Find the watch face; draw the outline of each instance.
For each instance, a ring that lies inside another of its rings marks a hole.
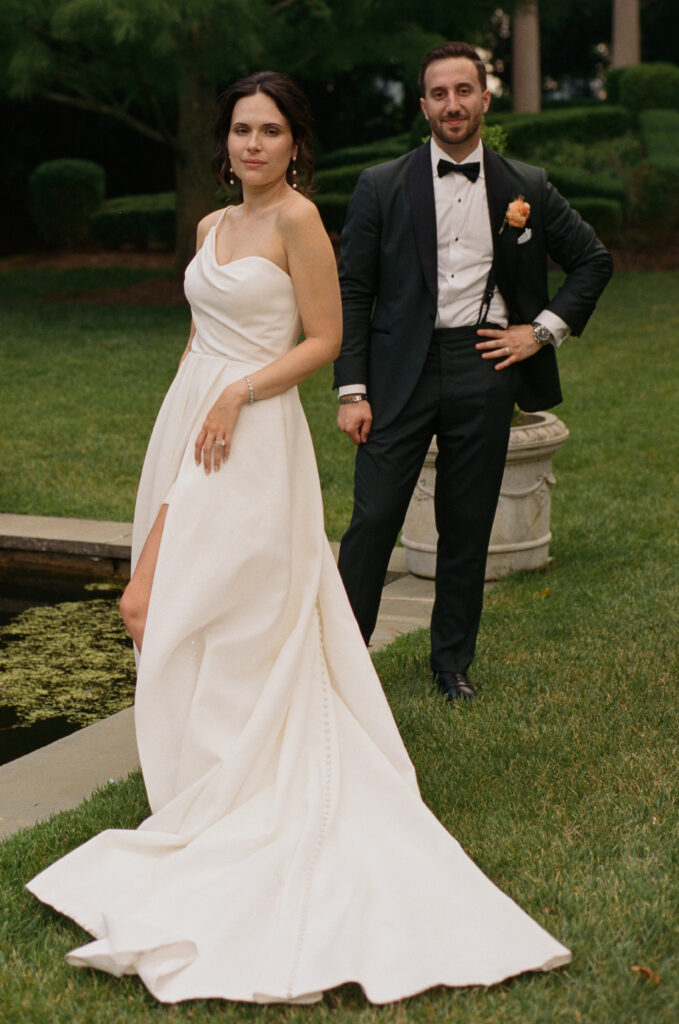
[[[551,333],[548,328],[541,324],[536,324],[533,324],[534,338],[541,344],[546,344],[551,338]]]

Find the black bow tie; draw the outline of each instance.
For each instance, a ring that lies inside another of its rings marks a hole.
[[[474,182],[478,179],[480,171],[480,161],[463,164],[458,164],[440,158],[437,167],[438,176],[442,177],[452,172],[460,173],[466,176],[470,182]]]

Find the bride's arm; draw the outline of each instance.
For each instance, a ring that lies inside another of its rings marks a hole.
[[[309,201],[294,202],[281,214],[280,227],[305,336],[304,340],[284,355],[249,375],[256,400],[272,397],[289,389],[338,356],[341,344],[341,302],[336,263],[331,243],[315,206]],[[243,378],[228,386],[221,394],[208,414],[195,443],[195,459],[209,474],[212,463],[216,470],[228,456],[232,437],[241,407],[249,401],[248,383]],[[220,442],[213,463],[212,454],[215,438]]]
[[[281,230],[288,260],[288,268],[294,287],[303,327],[304,340],[293,349],[268,365],[250,375],[257,400],[274,396],[292,387],[338,356],[341,344],[342,322],[340,292],[335,258],[331,243],[316,207],[309,200],[295,204],[281,216]]]

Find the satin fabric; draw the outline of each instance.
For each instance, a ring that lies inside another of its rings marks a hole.
[[[567,963],[571,954],[484,876],[421,801],[413,768],[348,604],[325,534],[320,489],[312,443],[296,389],[242,408],[228,461],[219,473],[207,476],[193,463],[193,445],[205,413],[225,385],[288,351],[298,337],[299,319],[292,281],[279,266],[257,256],[219,266],[213,229],[187,271],[186,288],[198,332],[163,404],[149,444],[136,506],[133,548],[135,560],[162,503],[168,504],[138,675],[135,728],[152,814],[136,831],[107,830],[56,862],[27,884],[34,895],[80,923],[96,939],[68,954],[70,964],[137,976],[163,1003],[208,996],[255,1002],[314,1002],[333,986],[355,980],[375,1004],[396,1000],[435,985],[488,985],[527,970],[544,970]]]

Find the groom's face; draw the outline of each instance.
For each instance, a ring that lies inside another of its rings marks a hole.
[[[483,114],[487,111],[490,100],[490,92],[482,90],[475,64],[466,57],[452,57],[434,61],[427,67],[424,78],[425,94],[420,100],[421,107],[430,127],[435,140],[442,149],[458,160],[462,159],[475,148],[479,141]]]

